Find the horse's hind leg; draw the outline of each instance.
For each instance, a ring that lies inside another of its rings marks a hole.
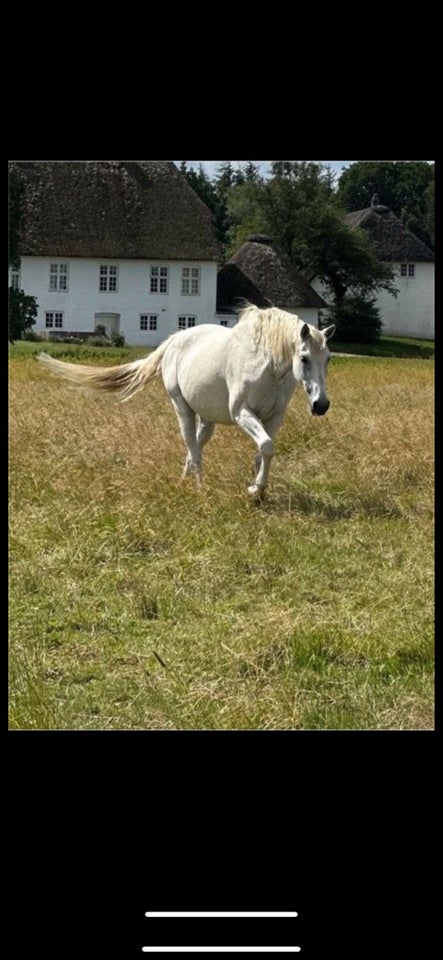
[[[187,449],[187,453],[182,478],[184,478],[191,473],[195,474],[198,484],[201,480],[201,451],[196,434],[196,416],[194,412],[181,395],[175,395],[171,400],[177,416],[182,437]]]
[[[211,438],[215,427],[215,424],[216,423],[204,420],[200,417],[198,417],[198,422],[197,426],[196,437],[197,443],[201,451],[203,447]]]

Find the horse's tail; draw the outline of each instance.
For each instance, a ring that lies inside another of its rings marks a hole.
[[[75,364],[58,360],[45,353],[41,353],[36,357],[51,372],[77,385],[96,390],[112,391],[119,394],[119,399],[124,401],[129,399],[159,373],[165,351],[170,341],[177,334],[173,334],[148,356],[132,362],[110,367],[100,367]]]

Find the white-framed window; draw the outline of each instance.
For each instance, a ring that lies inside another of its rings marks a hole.
[[[99,292],[117,292],[118,274],[118,265],[100,265],[99,280]]]
[[[63,327],[63,312],[50,311],[45,313],[45,327],[50,329],[51,328],[57,328],[59,329]]]
[[[158,314],[141,314],[140,317],[140,330],[145,331],[157,331]]]
[[[68,263],[50,263],[49,284],[49,291],[68,291]]]
[[[14,289],[20,289],[20,270],[16,268],[11,268],[10,275],[10,286]]]
[[[415,278],[415,263],[401,263],[400,268],[400,276],[402,277]]]
[[[196,323],[196,316],[180,315],[178,318],[178,329],[186,329],[191,327],[195,327]]]
[[[220,325],[226,327],[228,327],[228,320],[226,320],[222,319],[221,321],[220,319]]]
[[[182,270],[182,295],[200,295],[200,267],[184,267]]]
[[[167,266],[151,266],[150,271],[150,293],[157,293],[168,294],[168,275],[169,271]]]

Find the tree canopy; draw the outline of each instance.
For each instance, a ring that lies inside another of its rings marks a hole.
[[[434,242],[433,214],[435,170],[434,165],[423,161],[357,161],[343,172],[339,180],[337,198],[348,212],[370,207],[372,200],[390,208],[415,235],[433,249]]]
[[[368,238],[362,233],[350,230],[344,219],[344,212],[333,189],[331,170],[315,162],[272,161],[272,177],[268,180],[255,183],[241,183],[231,187],[227,197],[228,239],[228,255],[235,251],[250,233],[261,232],[270,235],[274,244],[286,253],[295,267],[302,272],[309,282],[317,275],[323,278],[335,300],[343,300],[348,290],[366,295],[384,287],[394,294],[393,273],[389,266],[380,262],[372,251]]]

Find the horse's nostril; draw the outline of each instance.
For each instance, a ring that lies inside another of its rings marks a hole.
[[[318,415],[322,415],[326,413],[329,408],[330,404],[328,400],[322,400],[324,401],[316,400],[312,406],[312,410],[313,414]]]

